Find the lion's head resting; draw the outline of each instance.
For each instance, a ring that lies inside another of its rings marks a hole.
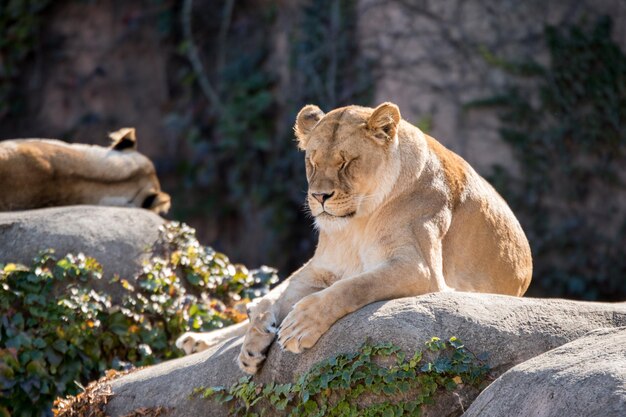
[[[134,128],[123,128],[108,134],[112,142],[109,151],[120,152],[127,155],[125,167],[128,171],[125,178],[115,185],[109,184],[110,194],[102,198],[98,203],[104,205],[115,205],[135,207],[141,207],[162,214],[166,213],[170,207],[170,196],[161,190],[154,166],[148,158],[137,152],[137,140]],[[132,158],[135,164],[130,164],[128,158]]]
[[[318,227],[324,230],[337,230],[347,224],[351,219],[370,214],[382,203],[398,178],[401,164],[397,155],[398,143],[397,133],[401,118],[400,112],[397,106],[391,103],[383,103],[375,109],[353,106],[336,109],[325,115],[317,106],[307,105],[298,113],[294,128],[300,149],[305,151],[306,173],[309,187],[307,199],[308,205]]]

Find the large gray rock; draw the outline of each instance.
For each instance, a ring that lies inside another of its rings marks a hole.
[[[424,341],[436,336],[443,338],[460,337],[468,348],[476,353],[488,352],[488,362],[496,376],[518,364],[580,337],[591,330],[599,328],[612,328],[626,325],[626,304],[590,303],[551,299],[518,298],[485,294],[455,293],[438,293],[417,297],[374,303],[340,320],[322,337],[314,348],[298,355],[282,351],[274,343],[262,371],[254,380],[286,382],[307,371],[314,363],[340,353],[355,351],[363,342],[392,342],[408,352],[424,349]],[[169,408],[167,416],[227,416],[227,408],[204,399],[189,398],[193,388],[201,386],[230,385],[243,375],[234,362],[243,341],[235,339],[204,352],[143,369],[112,382],[113,395],[106,410],[110,416],[122,416],[138,408],[163,406]],[[462,398],[466,403],[441,397],[435,407],[424,411],[426,416],[458,416],[470,405],[472,398]]]
[[[28,265],[39,252],[46,249],[53,248],[58,256],[81,252],[98,260],[103,265],[104,279],[94,284],[94,288],[109,290],[107,282],[115,273],[130,280],[141,269],[143,261],[150,256],[159,236],[159,226],[164,223],[164,219],[147,210],[132,208],[108,207],[82,205],[11,212],[0,212],[0,263],[16,262]]]
[[[578,416],[619,417],[626,416],[626,328],[595,330],[581,338],[538,356],[512,368],[495,381],[479,395],[463,417],[523,417],[527,416],[544,417]]]

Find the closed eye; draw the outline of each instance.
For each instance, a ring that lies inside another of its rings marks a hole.
[[[157,194],[151,194],[147,196],[142,203],[141,207],[145,209],[148,209],[152,207],[157,197]]]
[[[343,171],[353,162],[359,158],[357,157],[356,157],[349,160],[344,160],[340,166],[340,172]]]
[[[309,179],[313,177],[315,174],[316,170],[316,166],[310,158],[306,158],[305,161],[307,172],[307,176]]]

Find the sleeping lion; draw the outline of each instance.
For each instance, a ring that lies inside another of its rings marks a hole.
[[[307,105],[298,113],[294,129],[300,149],[304,151],[308,189],[307,202],[319,233],[319,241],[313,258],[263,298],[249,306],[249,321],[210,333],[186,333],[177,340],[177,345],[188,353],[203,350],[233,336],[245,335],[238,363],[243,372],[255,374],[262,365],[269,347],[277,337],[281,348],[296,353],[311,347],[340,318],[372,302],[441,291],[462,291],[492,293],[522,296],[531,282],[532,262],[528,241],[512,211],[498,193],[460,157],[401,118],[399,108],[391,103],[383,103],[375,109],[353,106],[336,109],[325,115],[317,106]]]
[[[107,148],[99,146],[82,144],[69,144],[61,141],[48,139],[29,139],[7,140],[0,143],[0,211],[33,209],[42,207],[84,204],[136,207],[142,207],[158,213],[166,213],[170,206],[170,196],[162,191],[152,162],[136,150],[135,128],[124,128],[110,134],[112,145]]]

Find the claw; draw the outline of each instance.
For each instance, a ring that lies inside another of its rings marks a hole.
[[[258,372],[266,358],[267,353],[276,336],[278,330],[275,326],[275,318],[271,312],[265,312],[256,316],[252,323],[254,324],[248,330],[245,336],[241,352],[238,358],[238,363],[241,370],[249,374],[254,374]]]
[[[185,333],[176,340],[175,345],[178,348],[182,350],[185,343],[189,340],[191,336],[190,336],[186,333]]]
[[[293,339],[293,336],[291,336],[287,337],[287,338],[283,340],[279,340],[280,345],[283,347],[291,340]]]
[[[282,325],[281,324],[280,331],[282,332],[286,331],[292,326],[296,323],[295,322],[294,320],[290,320],[286,323],[286,325],[284,321]]]

